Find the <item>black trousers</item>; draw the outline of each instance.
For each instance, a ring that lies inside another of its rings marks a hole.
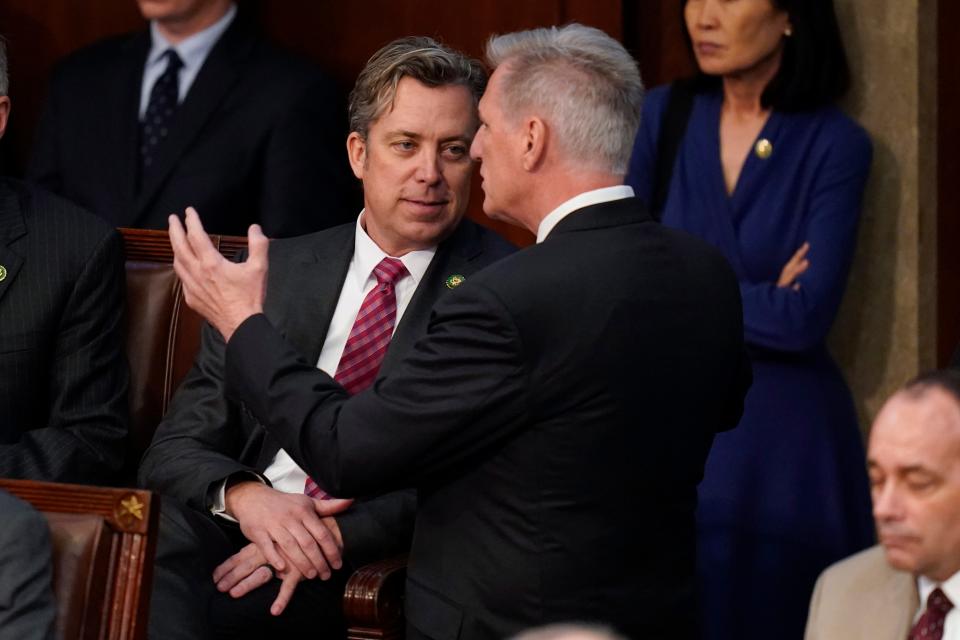
[[[281,582],[275,579],[241,598],[234,598],[217,590],[212,578],[213,569],[248,543],[237,525],[194,510],[165,495],[161,501],[161,511],[149,625],[149,637],[153,640],[191,640],[260,638],[282,633],[287,637],[344,638],[345,628],[342,613],[342,596],[350,571],[347,564],[327,581],[317,579],[301,582],[283,614],[272,617],[269,607],[278,594]]]

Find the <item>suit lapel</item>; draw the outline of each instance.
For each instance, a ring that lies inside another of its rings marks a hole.
[[[156,166],[142,185],[136,203],[137,217],[142,216],[151,204],[181,157],[190,146],[213,115],[233,85],[240,79],[244,66],[244,61],[254,46],[254,40],[246,36],[239,15],[211,51],[194,81],[185,99],[178,109],[170,135],[159,147]]]
[[[917,589],[916,579],[911,575],[898,572],[891,577],[891,584],[888,590],[890,597],[884,609],[888,618],[888,623],[884,625],[891,640],[899,640],[906,638],[913,624],[913,618],[919,606],[919,597]],[[876,637],[880,639],[882,630],[878,627]],[[883,612],[878,612],[878,620]]]
[[[287,339],[313,364],[317,361],[339,299],[341,289],[353,254],[355,226],[346,225],[323,234],[323,240],[314,245],[313,251],[289,263],[289,272],[272,273],[268,291],[267,307],[278,310],[270,316],[276,327],[281,327]]]
[[[339,299],[340,293],[354,250],[355,225],[344,225],[320,234],[320,240],[301,256],[288,262],[285,269],[275,269],[271,264],[265,307],[267,316],[293,346],[312,364],[316,364]],[[265,433],[256,465],[262,472],[271,463],[280,447],[277,441]]]
[[[863,624],[863,632],[859,637],[874,640],[902,640],[906,638],[912,626],[914,616],[919,604],[915,578],[909,574],[893,570],[887,567],[887,579],[870,586],[878,594],[873,598],[863,600],[871,605],[857,612],[857,625]],[[881,555],[879,561],[886,562]]]
[[[457,275],[468,277],[478,270],[474,261],[482,252],[477,228],[464,220],[450,238],[440,245],[423,278],[419,284],[392,338],[381,368],[382,373],[389,372],[391,367],[406,354],[416,341],[425,334],[432,310],[439,299],[451,290],[446,281],[450,276]]]
[[[3,278],[0,282],[0,300],[2,298],[19,272],[24,262],[23,257],[16,252],[11,245],[17,240],[25,235],[27,231],[20,204],[18,194],[3,183],[0,183],[0,267],[2,267]]]

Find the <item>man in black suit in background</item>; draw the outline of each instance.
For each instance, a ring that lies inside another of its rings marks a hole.
[[[274,282],[265,280],[268,242],[255,226],[250,231],[250,256],[246,264],[225,263],[206,238],[194,212],[186,216],[187,231],[171,216],[171,232],[188,303],[206,316],[227,340],[224,373],[227,393],[243,405],[323,489],[335,495],[360,495],[413,485],[418,488],[417,519],[406,588],[407,638],[500,639],[530,626],[564,620],[609,623],[630,638],[695,638],[694,517],[696,490],[714,434],[737,424],[748,379],[738,282],[722,256],[698,240],[655,223],[623,183],[643,91],[635,63],[620,44],[598,30],[576,24],[491,38],[486,53],[495,70],[480,105],[481,124],[471,154],[482,162],[485,213],[537,232],[538,242],[474,276],[435,307],[425,337],[367,391],[352,396],[292,348],[260,308]],[[281,574],[296,581],[296,567],[286,562]]]
[[[341,602],[345,580],[353,567],[408,551],[416,503],[414,492],[399,485],[391,491],[347,495],[358,499],[344,512],[342,502],[304,496],[308,477],[261,425],[224,396],[224,343],[216,331],[206,327],[196,364],[180,389],[143,460],[139,476],[145,485],[173,499],[164,500],[151,619],[151,636],[159,638],[236,637],[318,637],[342,635]],[[432,307],[480,269],[513,250],[507,243],[463,218],[473,169],[468,150],[478,124],[476,106],[486,80],[481,65],[426,38],[405,38],[388,45],[370,59],[350,96],[351,133],[346,142],[351,165],[363,184],[365,207],[357,222],[307,236],[275,242],[271,255],[271,293],[265,311],[309,363],[342,378],[355,336],[355,323],[387,285],[376,286],[380,260],[404,264],[394,284],[395,328],[381,369],[388,372],[424,333]],[[277,558],[281,549],[307,574],[324,578],[309,581],[278,619],[269,614],[283,609],[295,582],[283,589],[264,564]],[[366,381],[372,381],[378,363],[371,360]],[[222,592],[215,593],[212,572]],[[347,569],[339,569],[341,552]],[[266,547],[264,554],[251,540]]]
[[[31,179],[103,217],[114,226],[165,228],[167,215],[193,204],[203,211],[212,232],[241,235],[255,221],[276,236],[296,235],[344,223],[359,201],[343,157],[344,115],[341,101],[330,80],[306,62],[279,51],[256,35],[251,20],[229,0],[137,0],[143,16],[150,20],[150,30],[104,40],[72,55],[54,71],[28,170]]]
[[[127,402],[128,371],[124,353],[124,269],[121,237],[108,224],[63,199],[4,176],[0,180],[0,476],[38,480],[106,484],[115,482],[123,461],[128,425]],[[6,53],[0,41],[0,137],[5,129],[10,111]]]

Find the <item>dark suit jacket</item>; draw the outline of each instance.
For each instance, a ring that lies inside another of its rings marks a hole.
[[[161,144],[155,169],[139,188],[139,105],[143,68],[151,43],[148,31],[101,41],[72,55],[55,69],[27,175],[53,191],[102,216],[114,226],[166,229],[166,216],[193,204],[203,217],[206,228],[215,233],[245,235],[249,223],[260,222],[270,237],[302,234],[341,223],[353,217],[360,201],[345,155],[345,109],[330,81],[305,62],[279,52],[252,34],[239,14],[211,51],[179,109],[169,137]]]
[[[206,325],[197,362],[176,395],[141,464],[140,475],[143,485],[177,498],[196,509],[208,510],[210,490],[234,473],[246,471],[261,474],[272,461],[280,445],[258,424],[225,399],[223,373],[223,341],[217,332]],[[316,365],[354,250],[355,222],[309,236],[271,242],[269,286],[265,307],[268,316],[306,360]],[[388,371],[425,331],[429,313],[436,302],[451,293],[445,279],[456,274],[466,277],[513,251],[511,246],[492,233],[465,219],[450,238],[441,244],[396,329],[381,370]],[[412,490],[385,495],[349,494],[363,498],[338,518],[348,560],[355,565],[408,550],[416,501]]]
[[[55,640],[57,636],[55,625],[57,607],[52,590],[52,542],[47,520],[29,504],[4,491],[0,491],[0,511],[3,515],[3,525],[0,529],[0,608],[0,628],[4,637],[26,640]]]
[[[6,275],[0,279],[0,476],[81,483],[105,483],[113,481],[122,464],[128,426],[127,399],[128,371],[124,353],[124,273],[121,237],[104,222],[57,197],[12,180],[0,179],[0,262]]]
[[[367,494],[417,485],[419,502],[406,594],[408,637],[499,639],[533,625],[562,620],[590,620],[612,623],[633,638],[694,638],[694,509],[705,458],[715,432],[737,424],[750,371],[744,355],[740,298],[736,278],[723,257],[697,239],[654,223],[635,198],[583,208],[561,221],[543,243],[524,250],[482,271],[436,306],[426,334],[403,361],[381,374],[372,389],[348,398],[340,386],[299,357],[262,314],[244,321],[231,339],[226,352],[227,387],[321,486],[335,495]]]

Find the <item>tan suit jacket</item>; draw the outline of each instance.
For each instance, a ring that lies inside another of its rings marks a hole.
[[[880,546],[874,546],[826,569],[818,580],[812,597],[804,640],[904,640],[909,633],[919,602],[915,577],[890,567]]]

